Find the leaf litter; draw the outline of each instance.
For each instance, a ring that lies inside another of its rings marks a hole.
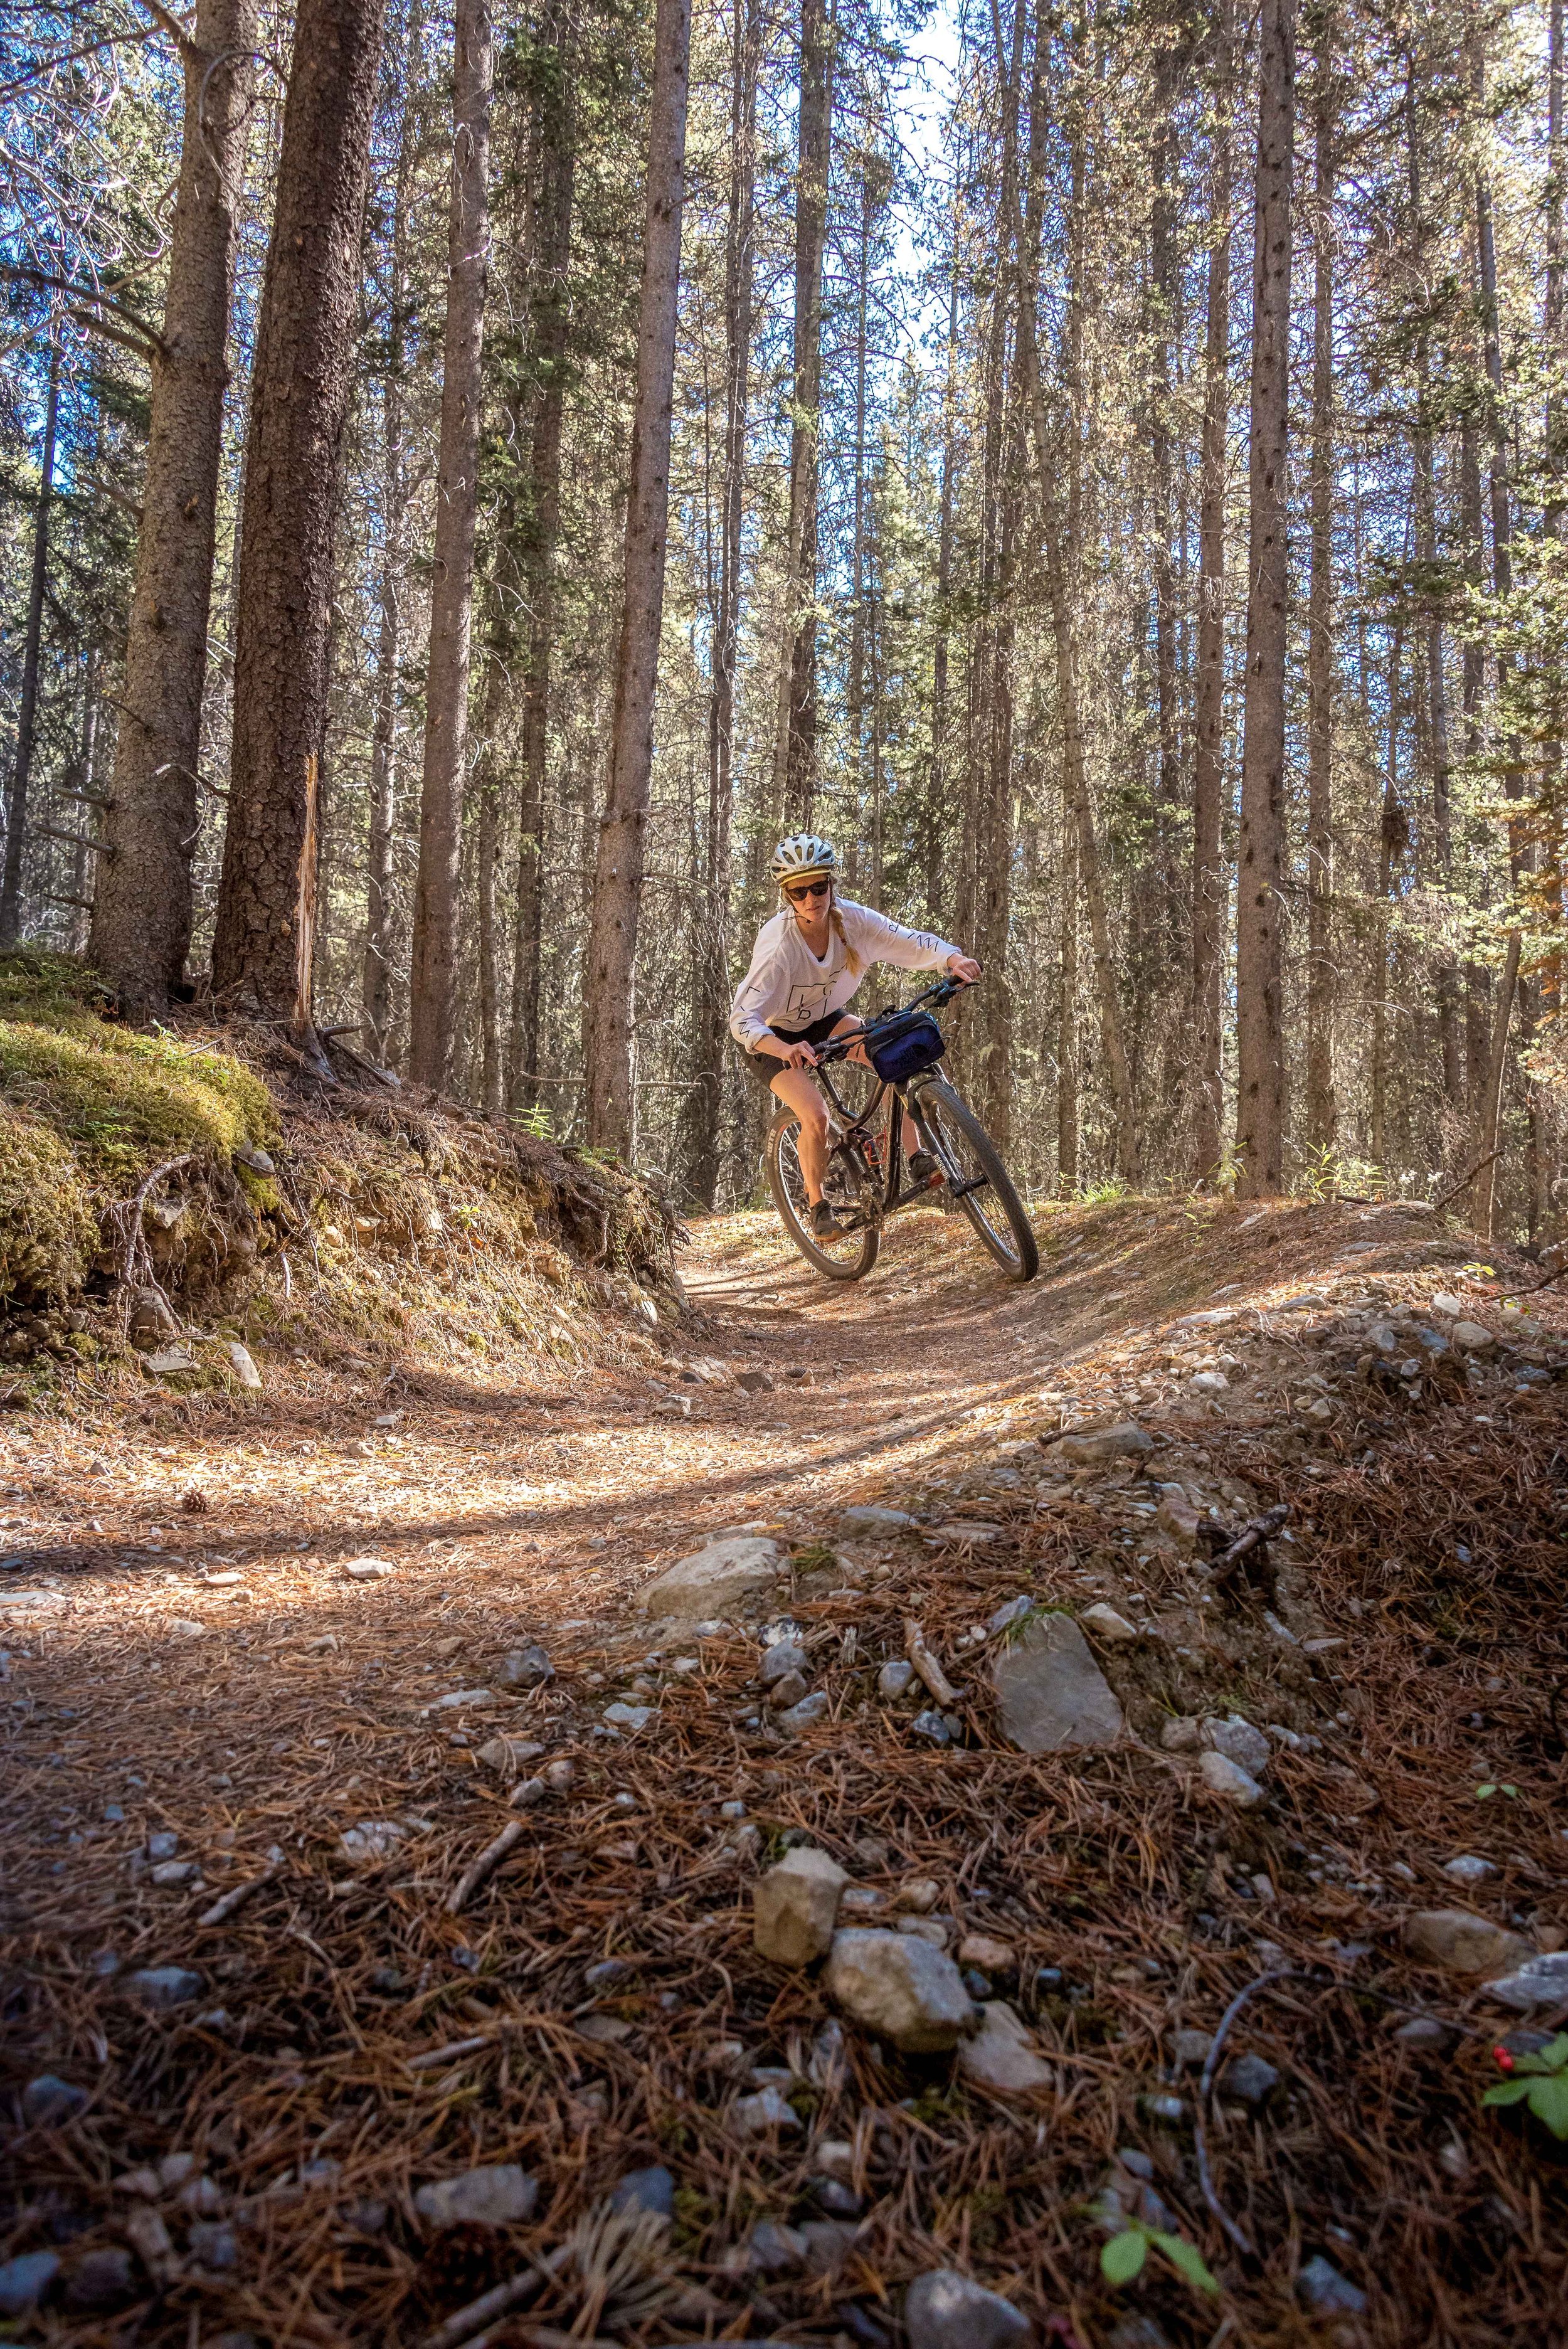
[[[363,1454],[370,1399],[313,1368],[248,1412],[210,1397],[5,1427],[12,1538],[52,1602],[11,1613],[4,1974],[12,2092],[47,2074],[86,2092],[86,2109],[13,2140],[2,2257],[51,2253],[59,2273],[20,2336],[57,2344],[432,2342],[901,2341],[903,2286],[931,2267],[955,2267],[1083,2343],[1240,2342],[1539,2344],[1565,2295],[1563,2168],[1519,2127],[1480,2113],[1501,2016],[1470,1979],[1418,1969],[1401,1947],[1408,1910],[1462,1907],[1550,1948],[1568,1923],[1561,1720],[1567,1456],[1550,1322],[1545,1380],[1469,1394],[1331,1378],[1326,1424],[1295,1408],[1336,1319],[1433,1311],[1427,1237],[1336,1268],[1352,1218],[1291,1209],[1241,1237],[1234,1217],[1132,1202],[1049,1216],[1047,1253],[1093,1257],[1031,1293],[997,1289],[945,1226],[895,1237],[896,1288],[824,1298],[782,1262],[765,1218],[729,1218],[698,1233],[694,1348],[774,1378],[751,1395],[698,1374],[679,1426],[655,1416],[658,1381],[606,1369],[533,1397],[482,1383],[400,1394],[399,1447]],[[990,1944],[983,1991],[1016,2007],[1055,2081],[1018,2102],[983,2094],[944,2057],[904,2058],[834,2016],[814,1974],[769,1965],[752,1946],[751,1885],[791,1839],[819,1844],[847,1871],[865,1923],[907,1916]],[[1108,1750],[1025,1755],[1000,1741],[988,1681],[1017,1597],[1047,1609],[1111,1603],[1139,1637],[1096,1651],[1129,1726]],[[652,1570],[736,1523],[768,1526],[795,1561],[748,1628],[638,1626],[629,1606]],[[1176,1483],[1227,1533],[1288,1503],[1276,1591],[1209,1588],[1202,1555],[1160,1530],[1155,1497]],[[1228,1811],[1162,1735],[1169,1723],[1239,1715],[1274,1739],[1261,1810]],[[754,1629],[787,1618],[830,1709],[789,1739],[771,1724]],[[414,2209],[419,2187],[501,2167],[537,2182],[526,2216],[431,2228]],[[1200,2087],[1176,2034],[1203,2035],[1265,1974],[1228,2039],[1278,2074],[1260,2102]],[[1113,2288],[1100,2246],[1131,2228],[1191,2247],[1221,2283],[1219,2308],[1160,2257]],[[1060,1429],[1136,1414],[1156,1452],[1087,1468],[1052,1457]],[[1238,1295],[1222,1402],[1191,1387],[1220,1273]],[[883,1700],[881,1667],[918,1652],[934,1668],[950,1744],[915,1734],[930,1685]],[[846,1537],[837,1516],[850,1501],[891,1503],[918,1525]],[[95,2253],[133,2252],[100,2304],[80,2305]],[[555,1677],[510,1688],[505,1659],[538,1640]],[[1306,2288],[1316,2258],[1350,2296],[1315,2316]],[[138,1975],[172,1967],[198,1979],[162,2008]],[[1461,1893],[1442,1868],[1462,1852],[1496,1870]],[[1273,1291],[1305,1275],[1324,1302],[1283,1311]],[[738,2110],[772,2088],[776,2119],[748,2135]],[[612,1700],[650,1715],[628,1735],[604,1733]],[[614,2196],[650,2171],[668,2211]],[[1217,2199],[1251,2256],[1206,2206],[1194,2123]],[[1466,1294],[1497,1325],[1504,1299],[1475,1278]],[[369,1555],[394,1571],[359,1585],[343,1568]],[[1113,1277],[1138,1324],[1100,1301]],[[170,2178],[139,2201],[117,2178]]]

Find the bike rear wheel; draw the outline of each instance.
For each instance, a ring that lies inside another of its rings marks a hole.
[[[875,1265],[880,1245],[880,1228],[872,1216],[872,1203],[864,1179],[841,1153],[830,1157],[826,1194],[839,1214],[867,1217],[863,1223],[833,1240],[821,1240],[811,1231],[810,1203],[796,1146],[800,1119],[787,1108],[775,1120],[767,1141],[766,1169],[770,1194],[788,1237],[812,1268],[831,1279],[847,1281],[861,1278]]]
[[[1006,1277],[1020,1283],[1034,1278],[1038,1269],[1038,1246],[1022,1203],[993,1141],[971,1109],[944,1079],[932,1079],[918,1090],[911,1102],[918,1122],[925,1123],[936,1145],[939,1163],[945,1159],[957,1172],[961,1184],[976,1185],[960,1190],[957,1202],[984,1245]]]

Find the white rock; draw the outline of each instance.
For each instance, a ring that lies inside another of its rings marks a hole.
[[[1463,1303],[1460,1298],[1450,1293],[1435,1292],[1430,1300],[1431,1310],[1446,1316],[1456,1317],[1463,1314]]]
[[[467,1709],[478,1705],[490,1705],[494,1701],[491,1691],[487,1687],[448,1692],[424,1709],[428,1713]]]
[[[645,1588],[639,1602],[645,1614],[684,1620],[735,1611],[747,1596],[765,1590],[777,1580],[783,1556],[779,1544],[768,1537],[738,1536],[717,1540],[677,1561]]]
[[[417,2213],[429,2224],[443,2227],[466,2222],[499,2226],[527,2220],[535,2207],[538,2183],[518,2165],[506,2164],[477,2168],[452,2178],[430,2183],[419,2189],[413,2200]]]
[[[366,1819],[358,1822],[339,1837],[339,1855],[351,1866],[363,1866],[380,1861],[390,1856],[407,1837],[409,1830],[396,1821]]]
[[[903,1511],[875,1505],[857,1505],[845,1509],[840,1514],[839,1524],[841,1530],[851,1536],[891,1535],[909,1530],[917,1525],[917,1519]]]
[[[754,1940],[758,1953],[771,1961],[792,1967],[803,1967],[826,1953],[831,1943],[846,1874],[826,1853],[813,1847],[796,1847],[758,1880],[754,1889]]]
[[[365,1581],[379,1579],[391,1575],[396,1569],[391,1562],[376,1557],[364,1556],[345,1561],[342,1571],[351,1578]]]
[[[1454,1881],[1466,1885],[1478,1883],[1499,1873],[1495,1864],[1475,1855],[1460,1855],[1442,1866],[1441,1872]]]
[[[636,1706],[618,1702],[606,1707],[602,1719],[610,1726],[634,1734],[643,1730],[656,1715],[656,1707]]]
[[[194,1371],[197,1366],[194,1357],[185,1346],[176,1344],[164,1348],[143,1356],[144,1366],[157,1376],[171,1376]]]
[[[1136,1628],[1107,1603],[1100,1602],[1086,1609],[1078,1620],[1108,1644],[1123,1644],[1136,1641],[1139,1636]]]
[[[1467,1352],[1486,1352],[1495,1348],[1497,1340],[1493,1333],[1484,1326],[1468,1319],[1461,1319],[1456,1322],[1450,1333],[1451,1343],[1460,1350]]]
[[[1210,1791],[1236,1807],[1245,1809],[1254,1806],[1264,1799],[1264,1790],[1245,1769],[1222,1754],[1211,1751],[1202,1754],[1199,1766],[1201,1776]]]
[[[904,1659],[893,1659],[882,1665],[878,1675],[878,1692],[885,1701],[895,1701],[907,1693],[915,1677],[913,1666]]]
[[[1511,1974],[1486,1983],[1486,1996],[1519,2013],[1528,2013],[1538,2007],[1551,2007],[1568,2001],[1568,1951],[1533,1955]]]
[[[1225,1373],[1216,1371],[1196,1372],[1190,1382],[1194,1392],[1204,1395],[1216,1396],[1229,1392],[1230,1381]]]
[[[261,1390],[263,1382],[259,1371],[248,1349],[238,1340],[224,1341],[222,1349],[233,1375],[242,1389],[253,1392]]]
[[[847,1929],[834,1934],[824,1979],[830,1996],[851,2019],[908,2053],[935,2053],[951,2048],[973,2022],[974,2007],[953,1960],[921,1940],[885,1930]]]
[[[511,1739],[499,1734],[476,1750],[476,1760],[503,1776],[513,1777],[518,1776],[527,1764],[536,1759],[546,1749],[536,1742]]]
[[[1039,2054],[1036,2041],[1010,2004],[996,2001],[985,2002],[980,2009],[985,2019],[980,2032],[959,2044],[957,2062],[960,2072],[978,2085],[998,2095],[1024,2094],[1054,2085],[1054,2072]]]

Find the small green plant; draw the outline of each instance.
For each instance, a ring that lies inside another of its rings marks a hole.
[[[1475,1789],[1476,1799],[1486,1801],[1500,1794],[1512,1800],[1518,1800],[1518,1786],[1510,1783],[1488,1783],[1479,1784]]]
[[[1516,2055],[1501,2045],[1493,2049],[1494,2060],[1509,2076],[1485,2092],[1481,2100],[1483,2107],[1511,2106],[1522,2103],[1561,2141],[1568,2142],[1568,2033],[1560,2033],[1536,2054]]]
[[[1221,2288],[1195,2247],[1178,2235],[1150,2228],[1134,2220],[1108,2240],[1100,2251],[1100,2271],[1108,2282],[1119,2286],[1132,2282],[1143,2270],[1150,2245],[1160,2251],[1181,2277],[1201,2292],[1217,2298]]]
[[[801,1545],[790,1552],[790,1565],[799,1573],[814,1573],[834,1570],[839,1563],[837,1553],[826,1543],[817,1540]]]

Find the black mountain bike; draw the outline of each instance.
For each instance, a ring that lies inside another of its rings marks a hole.
[[[833,1238],[819,1238],[811,1230],[810,1204],[797,1150],[799,1116],[783,1107],[771,1126],[767,1147],[767,1177],[777,1209],[791,1242],[815,1268],[832,1279],[853,1280],[868,1274],[877,1259],[882,1226],[892,1215],[938,1194],[944,1209],[962,1212],[1006,1277],[1023,1283],[1038,1272],[1037,1245],[1022,1203],[994,1143],[975,1113],[935,1068],[945,1047],[933,1012],[963,992],[964,982],[944,978],[903,1010],[886,1010],[860,1030],[820,1046],[814,1075],[830,1104],[828,1167],[823,1189],[841,1228]],[[864,1046],[875,1080],[871,1101],[857,1114],[835,1090],[827,1066],[844,1060],[855,1046]],[[905,1185],[902,1160],[904,1112],[939,1170],[925,1182]],[[885,1132],[875,1131],[878,1111],[891,1095]]]

